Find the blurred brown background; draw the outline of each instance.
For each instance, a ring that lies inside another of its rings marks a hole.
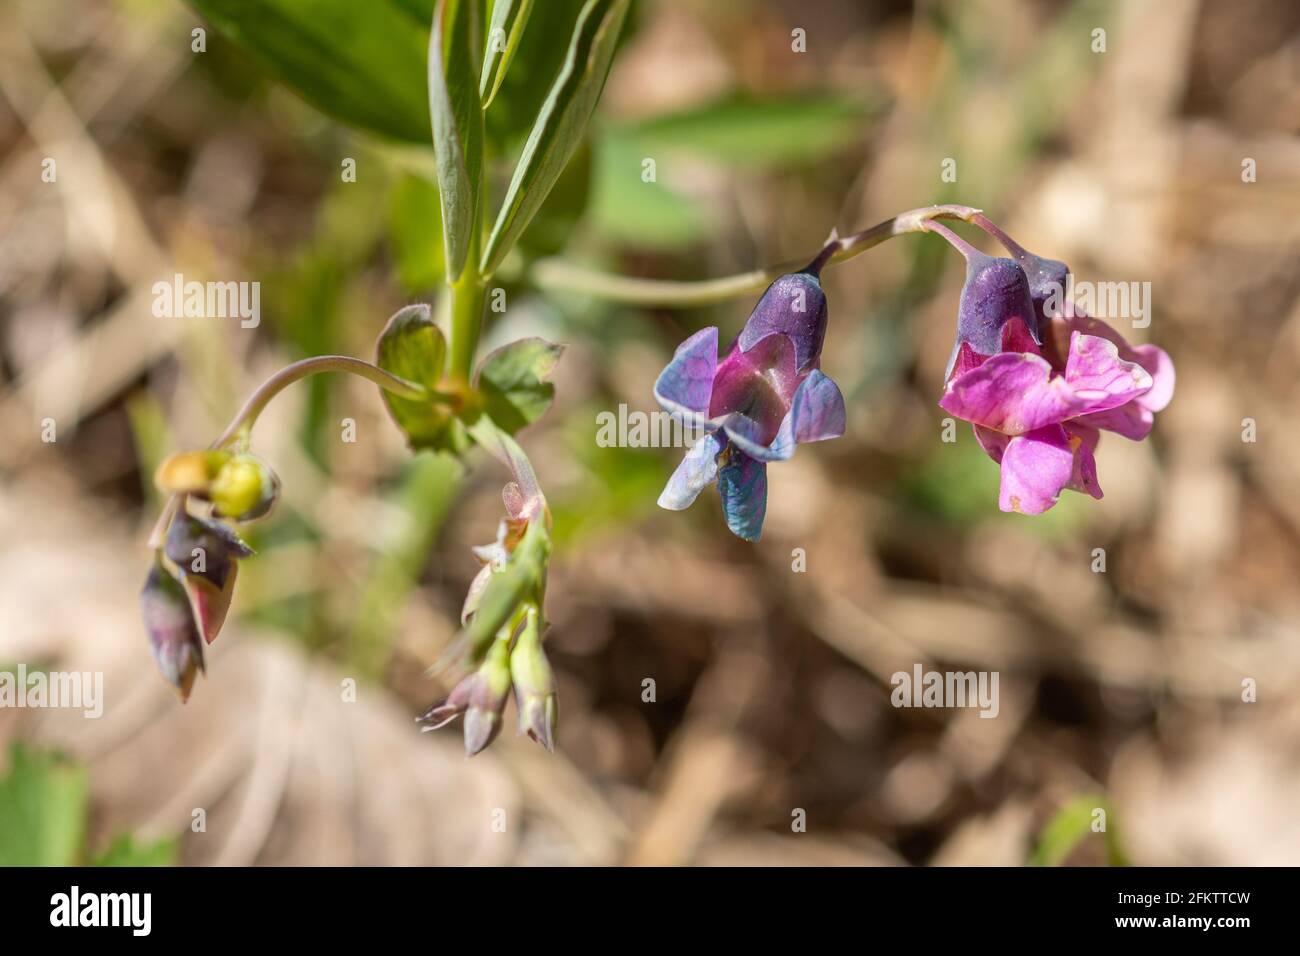
[[[562,683],[557,754],[506,733],[489,752],[466,762],[456,728],[421,736],[412,717],[446,689],[422,674],[452,637],[477,545],[495,534],[501,477],[490,464],[409,457],[369,384],[327,377],[286,392],[258,424],[254,447],[277,467],[286,491],[274,518],[254,527],[230,622],[185,708],[151,662],[135,602],[150,560],[144,541],[159,504],[150,476],[162,455],[208,443],[260,379],[291,360],[326,351],[367,356],[388,313],[437,294],[420,213],[430,189],[381,146],[326,119],[265,77],[213,30],[204,55],[190,52],[190,31],[203,22],[180,2],[5,0],[0,26],[0,664],[105,672],[106,709],[98,721],[67,710],[0,710],[0,740],[63,753],[84,772],[87,855],[121,832],[174,840],[175,858],[187,864],[637,863],[746,864],[1300,863],[1300,449],[1294,441],[1300,405],[1300,7],[1288,0],[1103,2],[646,2],[640,5],[594,121],[572,228],[540,251],[631,275],[716,277],[804,255],[834,226],[847,231],[934,201],[978,205],[1033,251],[1070,262],[1079,279],[1152,282],[1153,323],[1130,338],[1160,343],[1178,366],[1176,398],[1140,446],[1108,434],[1097,455],[1104,501],[1072,496],[1040,520],[996,511],[997,472],[964,429],[955,445],[941,443],[938,397],[964,270],[938,237],[905,236],[827,273],[831,320],[824,365],[849,398],[849,433],[771,470],[768,522],[756,547],[730,537],[711,492],[680,516],[653,504],[680,451],[596,448],[597,411],[652,408],[651,383],[679,340],[707,323],[734,335],[753,301],[700,311],[636,311],[535,287],[525,260],[508,276],[511,307],[486,344],[534,333],[568,341],[552,412],[522,435],[556,513],[548,646]],[[150,287],[174,274],[262,282],[262,324],[152,317]],[[1000,714],[891,708],[889,674],[924,667],[1001,673]],[[1108,837],[1069,837],[1078,808],[1107,807]],[[639,157],[657,158],[655,192],[641,192]],[[358,158],[358,182],[340,183],[340,158]],[[342,418],[357,420],[358,442],[339,442]],[[790,53],[793,28],[807,30],[808,53]],[[42,158],[57,158],[57,183],[41,182]],[[939,180],[944,157],[957,159],[957,182]],[[805,549],[807,572],[791,572],[792,549]]]

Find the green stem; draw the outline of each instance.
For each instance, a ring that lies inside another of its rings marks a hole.
[[[273,398],[290,385],[311,375],[326,372],[343,372],[359,376],[394,394],[411,399],[430,399],[430,394],[424,387],[393,375],[374,365],[353,357],[334,355],[327,355],[304,359],[293,363],[279,370],[255,390],[221,435],[210,447],[220,449],[238,439],[246,439],[258,417]]]
[[[803,268],[816,253],[798,260],[723,278],[699,281],[636,279],[587,269],[560,258],[541,259],[533,264],[530,275],[535,285],[545,290],[577,292],[613,302],[660,307],[686,307],[710,304],[761,290],[781,275]],[[843,262],[897,235],[926,231],[929,220],[945,218],[969,221],[981,212],[976,209],[959,205],[939,205],[909,210],[863,231],[843,238],[833,234],[820,252],[835,246],[827,264]]]
[[[462,384],[468,384],[471,379],[476,351],[481,330],[486,294],[486,283],[472,265],[467,264],[463,274],[450,286],[451,304],[449,346],[449,376]],[[476,261],[477,252],[471,249],[471,262]]]

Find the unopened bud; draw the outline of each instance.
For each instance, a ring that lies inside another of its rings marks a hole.
[[[266,463],[256,456],[247,453],[234,456],[219,469],[209,486],[207,497],[212,501],[217,514],[236,520],[244,521],[262,517],[270,511],[279,496],[279,479]]]
[[[511,683],[508,643],[507,639],[496,641],[483,662],[474,674],[475,682],[471,685],[468,708],[465,712],[464,738],[466,752],[470,757],[480,752],[492,743],[501,730],[503,711],[509,694]]]
[[[519,718],[519,730],[551,752],[554,748],[554,737],[558,715],[557,695],[554,673],[542,647],[542,632],[538,608],[528,608],[523,628],[510,656],[510,666]]]
[[[218,521],[200,518],[183,511],[173,521],[165,546],[165,553],[180,571],[197,620],[207,643],[213,643],[223,624],[231,602],[237,570],[237,559],[249,556],[254,552],[230,528]]]
[[[188,493],[206,497],[211,481],[231,456],[228,452],[207,450],[181,452],[170,456],[160,464],[155,474],[155,484],[162,491],[169,494]]]
[[[157,560],[150,572],[141,595],[141,611],[154,659],[166,679],[176,687],[182,702],[187,700],[197,673],[204,669],[203,646],[185,589]]]

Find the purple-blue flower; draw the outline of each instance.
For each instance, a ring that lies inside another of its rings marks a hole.
[[[837,385],[818,368],[827,322],[827,304],[818,276],[832,246],[827,251],[802,271],[779,277],[769,286],[725,356],[718,360],[718,328],[704,328],[683,342],[654,385],[655,397],[665,410],[688,425],[705,432],[685,456],[659,498],[659,505],[670,510],[686,509],[705,486],[717,480],[728,527],[743,540],[758,540],[766,510],[766,463],[791,458],[797,444],[842,436],[845,429],[845,404]]]

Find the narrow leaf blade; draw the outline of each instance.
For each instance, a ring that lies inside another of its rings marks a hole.
[[[493,272],[533,218],[580,143],[588,121],[602,93],[630,0],[588,0],[579,15],[563,66],[551,88],[524,147],[483,256],[481,271],[486,274]]]
[[[497,0],[493,7],[480,85],[480,95],[484,111],[488,108],[495,97],[518,47],[533,6],[533,0]]]
[[[478,0],[438,0],[429,40],[428,67],[429,106],[437,168],[448,281],[452,281],[460,277],[468,258],[477,223],[482,175],[484,126],[479,91],[478,65],[479,5]]]
[[[352,0],[189,0],[190,5],[223,34],[238,44],[315,107],[346,122],[403,141],[428,142],[430,126],[423,79],[426,47],[423,25],[413,25],[410,13],[394,0],[377,0],[363,5]]]

